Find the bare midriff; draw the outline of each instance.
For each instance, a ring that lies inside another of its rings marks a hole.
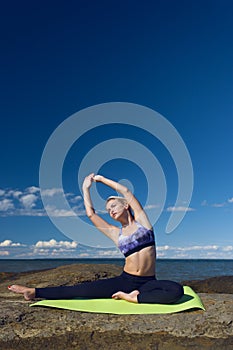
[[[156,260],[155,246],[148,246],[150,247],[143,248],[143,249],[128,256],[125,261],[124,270],[127,273],[139,276],[151,276],[155,275],[155,258]]]

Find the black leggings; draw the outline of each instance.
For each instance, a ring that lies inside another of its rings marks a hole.
[[[95,298],[111,298],[113,294],[119,291],[127,293],[137,290],[140,292],[137,297],[139,303],[162,303],[166,304],[173,303],[179,300],[184,293],[183,288],[180,284],[172,281],[162,280],[156,280],[155,276],[136,276],[123,271],[121,275],[117,277],[88,282],[84,282],[73,286],[62,286],[56,287],[36,288],[36,298],[55,299],[70,299],[78,297]]]

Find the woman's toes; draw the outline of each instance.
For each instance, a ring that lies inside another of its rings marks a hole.
[[[112,296],[112,298],[117,299],[121,299],[122,298],[122,294],[124,293],[121,292],[116,292],[118,293],[114,293]]]

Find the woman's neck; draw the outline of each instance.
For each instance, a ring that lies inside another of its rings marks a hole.
[[[124,228],[130,226],[132,223],[133,225],[134,219],[130,216],[129,215],[126,219],[121,221],[122,228]]]

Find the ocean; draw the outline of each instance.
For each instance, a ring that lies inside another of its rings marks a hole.
[[[209,277],[233,275],[233,260],[222,260],[186,259],[157,259],[157,279],[170,279],[178,282],[186,280],[196,280],[209,278]],[[22,272],[49,269],[64,265],[75,264],[114,264],[123,267],[124,259],[42,259],[28,260],[0,259],[0,272]]]

